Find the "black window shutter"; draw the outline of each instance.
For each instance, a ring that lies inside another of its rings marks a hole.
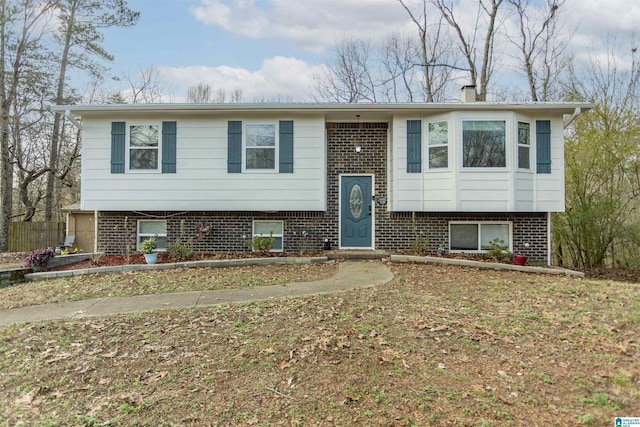
[[[242,169],[242,121],[228,121],[228,173],[241,173]]]
[[[175,121],[166,121],[162,123],[162,173],[176,173],[176,164],[177,126]]]
[[[294,148],[293,146],[294,142],[293,135],[293,121],[279,121],[279,173],[293,173],[293,152]]]
[[[111,139],[111,173],[124,173],[125,171],[126,138],[126,122],[112,122]]]
[[[536,121],[536,151],[537,173],[546,174],[551,173],[551,128],[549,120]]]
[[[421,164],[422,154],[421,145],[422,140],[421,133],[421,120],[407,120],[407,173],[421,173]]]

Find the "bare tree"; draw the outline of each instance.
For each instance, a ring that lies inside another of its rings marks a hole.
[[[383,68],[386,72],[381,83],[381,89],[384,100],[388,102],[413,102],[419,99],[422,92],[419,68],[420,60],[420,54],[414,38],[405,35],[400,33],[394,33],[384,42],[381,48],[380,59]]]
[[[562,58],[569,41],[561,36],[559,25],[559,11],[564,4],[564,0],[547,0],[537,8],[538,2],[532,5],[530,0],[507,0],[509,4],[513,6],[518,21],[519,35],[511,37],[507,33],[507,38],[517,47],[521,57],[522,64],[521,71],[526,77],[532,101],[548,101],[552,94],[553,87],[560,74]]]
[[[56,4],[60,26],[56,37],[62,48],[59,64],[59,69],[54,102],[61,105],[64,101],[67,71],[71,68],[81,69],[95,75],[101,74],[103,70],[95,60],[112,60],[113,58],[101,45],[103,38],[101,30],[110,27],[123,27],[135,25],[139,17],[139,12],[134,12],[127,7],[126,0],[102,0],[98,2],[91,0],[58,0]],[[61,119],[60,115],[54,115],[49,158],[49,172],[47,178],[47,187],[45,205],[45,219],[50,220],[53,214],[53,206],[55,198],[54,186],[57,172],[64,176],[71,166],[67,164],[59,171],[59,144]]]
[[[316,100],[335,102],[346,102],[351,103],[365,101],[373,102],[377,100],[376,90],[378,85],[374,77],[372,66],[372,50],[371,41],[345,37],[337,42],[335,57],[329,61],[329,66],[323,68],[321,72],[315,76],[315,85],[312,96]]]
[[[397,0],[407,12],[418,31],[418,48],[419,56],[413,61],[413,65],[419,65],[423,71],[423,83],[424,97],[427,102],[444,101],[448,84],[453,81],[453,70],[462,70],[457,64],[457,60],[451,46],[451,40],[448,34],[443,28],[442,16],[429,20],[429,16],[432,14],[427,1],[423,1],[419,11],[415,11],[407,5],[405,0]]]
[[[190,86],[188,89],[186,102],[191,103],[210,103],[212,99],[212,89],[210,85],[205,83],[200,82],[198,84]]]
[[[41,60],[43,52],[41,42],[44,32],[47,28],[47,23],[51,16],[51,10],[55,5],[55,1],[42,2],[31,0],[12,1],[8,0],[0,0],[0,144],[0,251],[7,249],[9,224],[12,216],[14,175],[14,169],[13,165],[15,148],[11,146],[11,110],[23,78],[30,68],[35,67],[37,60]]]
[[[462,27],[454,11],[453,4],[448,0],[423,0],[423,2],[429,1],[434,5],[454,31],[458,38],[460,50],[467,64],[470,83],[476,85],[477,99],[484,102],[487,98],[488,88],[494,71],[495,39],[500,23],[498,19],[498,13],[504,0],[478,0],[478,8],[476,13],[475,26],[468,35]]]
[[[124,92],[123,96],[126,101],[132,103],[158,103],[165,102],[171,98],[165,82],[163,81],[157,68],[153,65],[147,68],[142,69],[136,74],[133,75],[129,74],[125,76],[127,88]]]

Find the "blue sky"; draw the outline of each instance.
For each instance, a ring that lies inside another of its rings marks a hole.
[[[326,60],[336,40],[346,35],[369,38],[374,41],[392,31],[416,31],[406,13],[396,0],[128,0],[129,7],[142,13],[140,21],[135,27],[110,29],[105,32],[105,48],[116,57],[110,68],[112,75],[131,75],[152,65],[157,68],[162,79],[170,89],[171,95],[169,101],[182,102],[189,85],[202,81],[215,88],[242,89],[244,100],[284,98],[292,100],[308,100],[306,93],[320,67]],[[596,46],[610,34],[618,35],[619,40],[630,42],[632,32],[640,27],[640,0],[566,0],[563,13],[566,30],[573,33],[571,51],[580,59],[598,53]],[[455,0],[459,8],[473,7],[474,0]]]

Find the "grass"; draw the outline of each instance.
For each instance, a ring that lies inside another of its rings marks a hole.
[[[640,406],[640,368],[637,335],[640,325],[636,312],[640,285],[626,283],[423,265],[391,265],[396,278],[387,285],[321,296],[97,318],[7,326],[0,329],[0,425],[186,425],[314,425],[429,426],[452,425],[489,426],[610,425],[615,416],[635,413]],[[122,282],[132,277],[121,275]]]

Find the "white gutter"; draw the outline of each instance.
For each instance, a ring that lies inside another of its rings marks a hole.
[[[466,103],[245,103],[203,104],[188,103],[124,104],[74,105],[57,105],[52,107],[53,111],[63,112],[68,118],[71,110],[78,115],[86,113],[134,112],[193,112],[197,111],[208,112],[310,112],[328,113],[351,112],[385,112],[448,111],[514,110],[537,111],[556,111],[568,114],[572,111],[579,111],[591,109],[595,105],[587,103],[546,102],[530,103],[496,102],[468,102]]]
[[[64,114],[67,119],[74,125],[79,129],[82,127],[80,123],[75,119],[72,117],[70,109],[66,109]]]

